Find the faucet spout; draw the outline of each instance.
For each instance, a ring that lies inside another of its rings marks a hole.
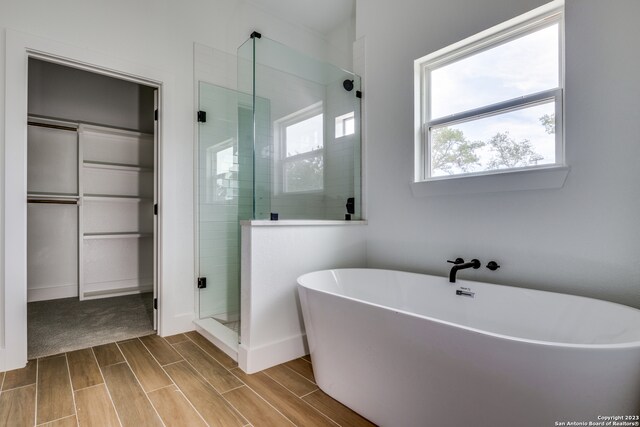
[[[477,259],[472,259],[470,262],[455,264],[451,269],[449,277],[449,281],[452,283],[456,283],[456,273],[460,270],[471,268],[476,269],[480,268],[481,262]]]

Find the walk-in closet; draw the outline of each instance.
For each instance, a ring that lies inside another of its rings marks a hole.
[[[39,357],[153,333],[155,327],[154,292],[156,287],[157,159],[156,138],[157,134],[156,95],[154,88],[102,74],[32,58],[29,62],[27,160],[27,238],[28,358]]]

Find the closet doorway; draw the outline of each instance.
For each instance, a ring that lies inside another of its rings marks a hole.
[[[29,359],[151,334],[157,329],[157,245],[158,145],[157,88],[30,57],[28,67],[27,205],[27,326]]]

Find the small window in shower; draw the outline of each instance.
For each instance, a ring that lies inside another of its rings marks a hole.
[[[351,135],[355,133],[355,118],[354,111],[353,111],[346,114],[336,117],[335,122],[335,138],[340,138],[346,136]]]
[[[319,103],[296,112],[276,122],[280,137],[280,152],[281,192],[286,193],[316,192],[324,190],[324,115],[322,111],[322,104]]]

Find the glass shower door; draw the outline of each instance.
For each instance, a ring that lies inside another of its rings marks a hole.
[[[238,97],[236,91],[206,83],[199,82],[199,110],[205,114],[200,113],[199,124],[198,161],[198,258],[199,318],[207,322],[207,329],[223,341],[234,341],[237,345],[240,328],[240,226],[239,221],[244,209],[241,197],[238,133]]]

